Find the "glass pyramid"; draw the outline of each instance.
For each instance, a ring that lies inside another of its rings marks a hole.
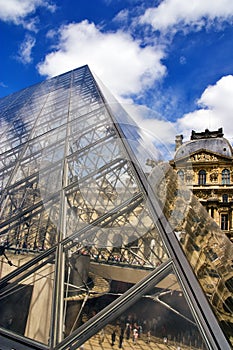
[[[144,349],[230,349],[233,342],[233,305],[232,292],[233,288],[232,245],[164,160],[159,155],[159,146],[151,153],[141,130],[101,83],[92,74],[87,65],[20,91],[0,100],[1,119],[1,186],[0,259],[1,265],[0,296],[0,339],[1,349],[110,349],[114,346],[132,349],[136,346]],[[148,175],[148,158],[153,164],[153,170]]]

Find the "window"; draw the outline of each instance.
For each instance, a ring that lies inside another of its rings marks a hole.
[[[224,230],[228,230],[228,214],[221,214],[221,229]]]
[[[215,251],[214,252],[212,248],[208,248],[205,252],[206,256],[208,257],[210,261],[214,261],[219,258],[218,257],[218,256],[216,252]]]
[[[228,194],[223,194],[222,197],[222,202],[227,203],[228,201]]]
[[[184,171],[183,170],[179,170],[177,173],[177,174],[180,179],[180,180],[184,181]]]
[[[204,170],[200,170],[198,174],[198,184],[201,185],[205,185],[206,183],[206,171]]]
[[[225,184],[230,184],[230,170],[228,169],[224,169],[222,172],[222,184],[227,185]]]
[[[211,207],[211,217],[214,218],[214,207]]]

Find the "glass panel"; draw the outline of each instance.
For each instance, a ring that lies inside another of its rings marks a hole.
[[[0,294],[0,305],[1,313],[0,326],[10,331],[45,344],[49,344],[49,340],[51,321],[51,312],[54,278],[54,253],[46,256],[42,261],[35,261],[35,266],[30,263],[28,253],[21,254],[20,259],[9,252],[7,256],[12,266],[4,265],[4,259],[1,259],[2,271],[2,276]],[[16,268],[18,272],[16,277],[12,276]],[[11,271],[13,272],[7,276],[7,275]]]
[[[99,299],[102,295],[114,293],[117,298],[117,284],[113,281],[117,280],[125,283],[128,287],[144,278],[151,270],[165,262],[168,258],[159,234],[142,200],[141,196],[138,196],[120,207],[115,211],[111,211],[103,217],[99,223],[73,234],[63,248],[66,256],[66,262],[65,266],[67,266],[65,284],[64,301],[66,336],[70,335],[77,327],[85,316],[84,307],[91,309],[91,299]],[[101,305],[100,302],[98,312],[105,306],[113,300],[110,298],[106,298],[106,302]]]
[[[171,349],[175,350],[180,349],[207,349],[190,309],[185,299],[184,294],[176,278],[174,272],[170,271],[165,277],[161,278],[160,282],[155,282],[153,287],[146,287],[139,295],[135,296],[132,292],[136,285],[117,280],[112,280],[111,285],[108,292],[98,298],[88,299],[83,308],[83,314],[80,320],[78,330],[76,330],[74,340],[67,342],[71,349],[76,349],[79,345],[81,349],[109,349],[113,347],[121,348],[130,350],[135,348],[147,350],[154,349]],[[85,341],[85,325],[94,335]],[[104,316],[104,322],[98,322],[97,317],[98,313]],[[130,300],[127,300],[127,294],[130,294]],[[93,330],[89,328],[93,325]],[[106,308],[101,311],[104,306]]]
[[[44,204],[40,201],[28,209],[22,210],[21,212],[17,211],[10,215],[9,219],[5,220],[1,225],[1,245],[7,250],[12,253],[19,255],[18,258],[23,254],[27,253],[29,258],[33,258],[34,254],[49,248],[55,244],[58,240],[59,214],[59,195]],[[50,215],[53,219],[51,221]],[[57,221],[55,223],[55,217]]]

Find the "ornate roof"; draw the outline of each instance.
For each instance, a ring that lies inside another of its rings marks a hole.
[[[183,158],[189,157],[192,154],[202,150],[224,156],[225,157],[233,157],[233,152],[232,147],[227,139],[223,137],[223,133],[218,132],[223,129],[219,129],[218,131],[212,131],[206,130],[202,133],[197,133],[192,130],[191,140],[184,143],[177,149],[174,157],[174,161],[177,161]]]

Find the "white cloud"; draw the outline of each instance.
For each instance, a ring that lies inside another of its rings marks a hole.
[[[5,88],[9,87],[3,82],[0,82],[0,87]]]
[[[0,0],[0,16],[1,20],[6,21],[11,21],[15,23],[16,23],[22,18],[26,16],[30,13],[34,12],[36,8],[41,1],[42,0],[14,0],[10,0],[4,1],[6,0]]]
[[[25,39],[21,44],[19,48],[17,59],[22,62],[22,63],[27,64],[32,62],[32,55],[31,57],[32,50],[35,45],[36,41],[35,38],[30,35],[26,35]]]
[[[127,9],[123,9],[125,10],[121,10],[114,18],[113,21],[120,22],[120,23],[124,22],[123,23],[127,22],[129,15],[129,10]]]
[[[101,32],[95,25],[85,20],[79,23],[72,23],[60,28],[60,39],[56,51],[51,52],[46,56],[44,61],[37,66],[41,75],[54,76],[83,65],[88,64],[90,68],[106,85],[116,95],[135,94],[153,85],[156,80],[161,78],[166,73],[166,68],[161,63],[164,53],[158,46],[157,48],[150,46],[142,47],[140,42],[135,40],[128,34],[121,31],[113,32]]]
[[[174,31],[179,29],[183,29],[187,26],[191,26],[197,30],[202,28],[205,24],[209,25],[214,22],[232,19],[233,15],[233,0],[196,0],[192,1],[184,0],[164,0],[155,8],[149,8],[140,19],[140,22],[146,24],[151,24],[155,30],[163,31],[172,30]]]
[[[194,130],[200,132],[206,129],[212,130],[216,130],[223,126],[224,136],[232,143],[233,127],[232,119],[233,113],[233,75],[223,76],[215,85],[211,85],[206,88],[197,102],[198,109],[192,112],[186,114],[182,117],[173,122],[163,119],[153,111],[145,106],[139,106],[132,104],[122,105],[138,124],[149,139],[153,140],[153,142],[159,149],[165,160],[166,159],[173,159],[172,155],[175,147],[175,135],[183,134],[185,140],[190,140],[191,130]]]
[[[170,143],[174,143],[174,138],[176,134],[176,130],[174,128],[174,123],[171,122],[161,117],[158,113],[144,105],[139,105],[132,103],[124,104],[121,103],[125,109],[129,114],[144,131],[146,133],[151,136],[152,140],[153,138],[156,143],[163,143],[167,145]]]
[[[36,15],[36,17],[28,18],[25,20],[24,19],[19,22],[18,24],[21,24],[26,30],[31,31],[36,33],[37,32],[38,32],[39,19]]]
[[[213,130],[223,127],[224,133],[227,138],[232,139],[233,131],[233,125],[232,121],[233,111],[233,75],[229,75],[223,77],[214,85],[207,87],[198,101],[198,106],[203,107],[193,112],[189,113],[185,115],[181,118],[177,120],[177,129],[187,137],[191,136],[190,135],[190,130],[203,131],[207,128]]]
[[[175,136],[177,135],[176,124],[169,121],[161,117],[158,113],[144,105],[137,105],[132,102],[124,103],[120,102],[123,107],[137,124],[140,128],[142,136],[143,135],[144,145],[146,145],[147,152],[151,152],[152,156],[152,159],[173,159]],[[155,147],[155,149],[151,148],[152,143]]]
[[[51,12],[54,12],[56,8],[55,5],[51,4],[47,1],[43,0],[0,0],[0,20],[7,22],[12,22],[17,25],[22,24],[26,29],[36,31],[35,23],[38,19],[26,19],[27,16],[34,13],[37,7],[42,6],[46,8]]]

